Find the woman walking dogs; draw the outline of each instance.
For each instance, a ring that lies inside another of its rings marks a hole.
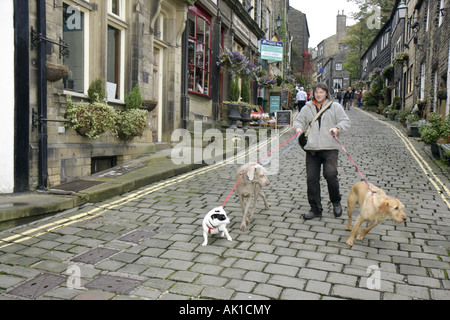
[[[307,144],[303,147],[306,152],[307,189],[308,201],[311,207],[310,211],[304,215],[304,219],[311,219],[322,216],[320,180],[321,167],[323,166],[323,175],[327,183],[330,200],[333,205],[333,211],[336,218],[342,215],[341,198],[339,187],[338,170],[337,166],[338,162],[339,146],[338,142],[334,139],[333,134],[337,135],[348,130],[351,123],[342,106],[336,102],[332,102],[328,87],[325,83],[318,83],[314,86],[312,99],[304,107],[294,120],[293,127],[296,132],[305,132],[321,109],[328,107],[320,116],[317,120],[312,123],[308,136]]]

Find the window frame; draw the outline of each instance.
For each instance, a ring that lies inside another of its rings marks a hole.
[[[90,19],[89,15],[92,8],[86,8],[75,3],[67,0],[62,2],[62,15],[64,15],[65,5],[76,7],[80,11],[83,16],[82,18],[83,46],[83,88],[82,92],[73,90],[73,92],[70,88],[66,88],[66,85],[63,80],[63,92],[70,94],[77,94],[86,95],[89,85],[89,60],[90,42],[89,38],[90,32],[90,25],[89,23]],[[64,18],[63,16],[62,27],[62,37],[64,41]],[[65,65],[64,56],[63,58],[63,62]]]
[[[211,40],[212,28],[211,17],[204,11],[197,7],[193,6],[194,7],[189,7],[188,24],[191,24],[191,18],[195,18],[194,25],[194,36],[188,33],[191,31],[187,29],[188,35],[188,92],[194,94],[210,98],[211,96],[211,57],[212,59],[211,50],[212,38]],[[204,30],[203,39],[200,39],[199,28],[199,20],[204,23]],[[199,53],[203,48],[203,54],[201,58],[201,65],[198,59]],[[191,59],[191,52],[193,49],[193,59]],[[203,87],[201,84],[198,79],[202,79]],[[199,78],[198,72],[202,72]],[[210,34],[206,37],[207,31]],[[208,42],[205,41],[207,37]]]

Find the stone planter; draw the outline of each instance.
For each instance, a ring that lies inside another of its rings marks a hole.
[[[158,104],[158,101],[150,100],[144,100],[142,104],[142,108],[145,109],[150,112],[154,110]]]
[[[431,152],[434,158],[439,159],[441,158],[440,145],[436,143],[431,143]]]
[[[420,137],[419,128],[418,126],[412,126],[410,127],[411,131],[412,137],[418,137],[416,138]]]
[[[237,121],[241,120],[241,110],[240,106],[236,103],[227,103],[226,105],[228,109],[228,119],[231,121],[229,129],[237,129]]]
[[[251,114],[252,108],[247,106],[243,106],[241,111],[240,113],[241,121],[243,124],[243,125],[242,129],[247,130],[248,128],[248,123],[251,122]]]

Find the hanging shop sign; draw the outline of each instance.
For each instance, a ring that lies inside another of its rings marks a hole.
[[[261,56],[261,59],[266,60],[280,62],[278,61],[283,61],[283,42],[270,40],[262,39],[259,43],[259,48]]]

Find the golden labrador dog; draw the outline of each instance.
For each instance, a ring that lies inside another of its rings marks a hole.
[[[402,222],[406,222],[407,217],[404,211],[404,206],[398,199],[386,195],[384,191],[370,184],[371,191],[368,186],[364,181],[362,181],[357,183],[352,187],[347,200],[348,208],[348,221],[346,230],[351,230],[350,236],[346,242],[349,246],[353,246],[356,233],[358,232],[356,239],[361,241],[367,233],[374,227],[385,220],[389,216],[393,220],[400,223]],[[353,229],[352,228],[352,213],[356,205],[358,203],[360,209],[360,213],[355,222]],[[361,231],[361,223],[368,220],[367,228]]]

